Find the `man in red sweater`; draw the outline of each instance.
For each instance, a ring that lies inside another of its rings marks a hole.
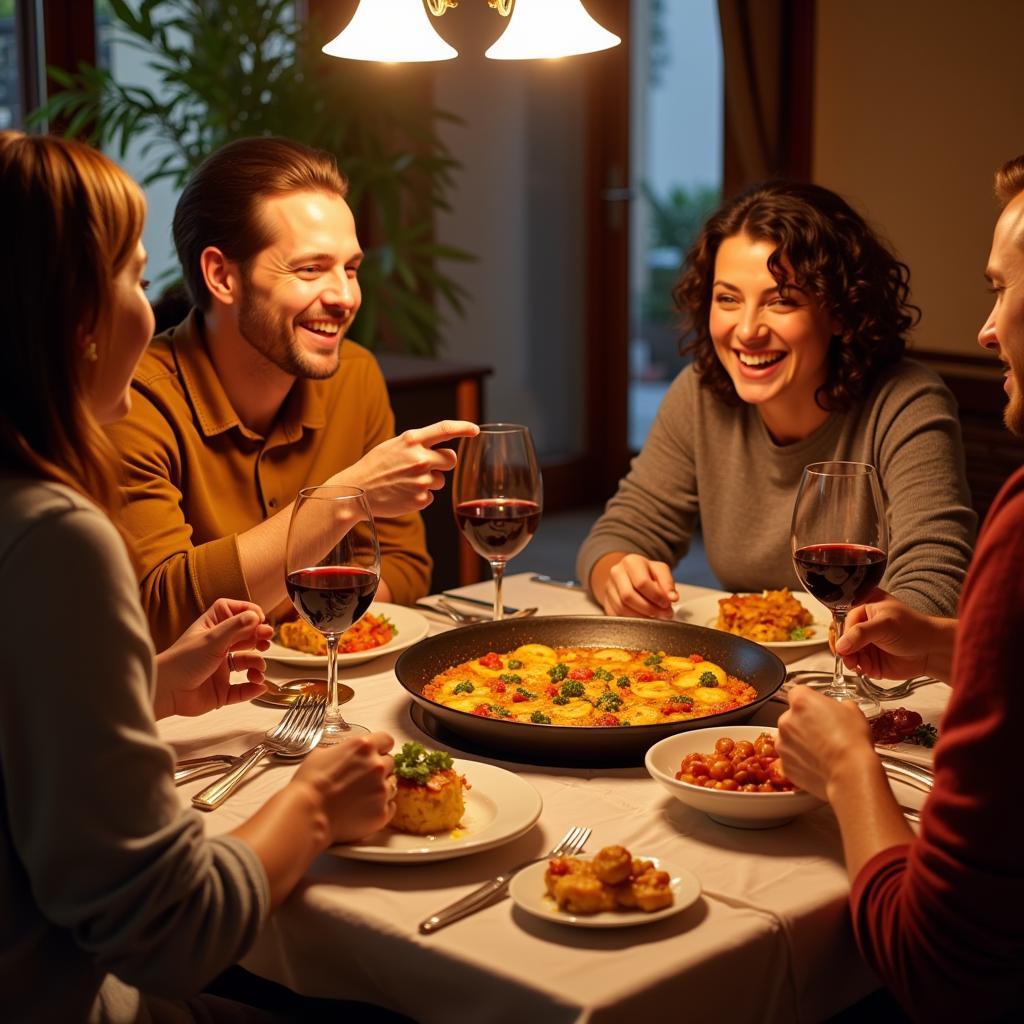
[[[860,951],[913,1018],[930,1021],[997,1021],[1024,1018],[1024,846],[1020,841],[1020,753],[1024,727],[1024,686],[1021,651],[1024,621],[1024,469],[1020,469],[1008,480],[992,507],[979,539],[956,620],[927,617],[877,591],[872,602],[853,609],[837,648],[849,667],[879,678],[903,678],[923,672],[949,680],[953,689],[935,752],[935,786],[923,810],[920,834],[915,837],[903,818],[872,747],[868,725],[854,703],[837,703],[803,686],[790,693],[790,710],[781,717],[779,748],[786,773],[803,788],[831,802],[839,822],[852,889],[850,906]],[[994,305],[978,340],[1005,365],[1006,426],[1024,437],[1024,155],[1006,164],[996,175],[996,192],[1004,207],[995,229],[986,275],[996,296]]]

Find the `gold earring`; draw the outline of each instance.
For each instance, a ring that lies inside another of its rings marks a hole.
[[[97,362],[99,358],[97,346],[95,341],[90,341],[83,351],[83,358],[88,362],[93,363]]]

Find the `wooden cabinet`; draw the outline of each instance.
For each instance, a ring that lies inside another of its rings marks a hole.
[[[444,419],[462,419],[480,423],[483,419],[483,379],[493,371],[488,367],[392,354],[379,354],[378,359],[387,384],[398,432]],[[484,577],[484,564],[457,532],[451,506],[451,477],[444,488],[435,493],[434,502],[422,513],[426,529],[428,549],[434,561],[432,590],[437,591],[478,581]]]

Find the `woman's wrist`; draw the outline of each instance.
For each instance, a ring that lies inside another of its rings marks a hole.
[[[869,741],[863,741],[859,739],[846,745],[832,761],[825,783],[826,794],[830,803],[835,806],[851,795],[862,793],[866,783],[873,775],[882,774],[878,757]]]
[[[308,834],[315,849],[314,856],[324,852],[331,843],[330,822],[322,792],[312,781],[303,777],[296,777],[291,780],[287,788],[289,795],[296,803],[301,813],[308,823]]]

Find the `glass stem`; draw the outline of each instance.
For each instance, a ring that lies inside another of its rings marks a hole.
[[[325,725],[337,725],[341,719],[338,701],[337,676],[337,649],[339,639],[338,635],[326,635],[328,663],[328,706],[325,718]]]
[[[848,683],[843,671],[842,656],[837,653],[835,657],[833,680],[830,688],[826,691],[826,695],[837,700],[856,700],[857,695],[855,688]],[[833,616],[835,627],[835,642],[837,646],[843,633],[847,611],[833,611]]]
[[[494,608],[493,617],[494,621],[499,621],[503,619],[504,614],[503,610],[502,587],[503,577],[506,563],[503,561],[490,561],[495,586],[494,595]]]

